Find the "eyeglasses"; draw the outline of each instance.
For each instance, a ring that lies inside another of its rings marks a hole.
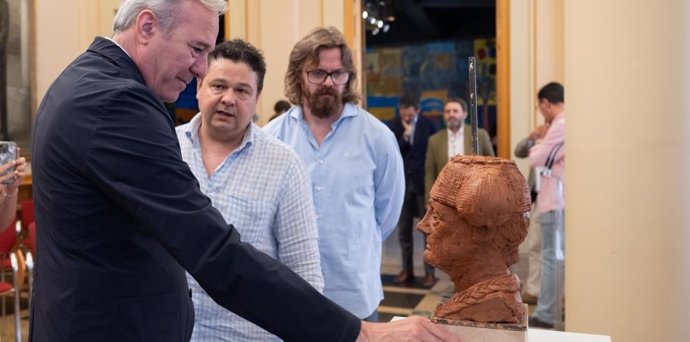
[[[327,72],[323,70],[317,69],[306,71],[307,75],[307,79],[310,83],[318,85],[323,84],[330,75],[333,84],[338,85],[342,85],[348,82],[350,75],[349,71],[343,70],[336,70],[331,72]]]

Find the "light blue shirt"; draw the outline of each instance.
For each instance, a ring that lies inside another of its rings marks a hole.
[[[197,114],[189,123],[176,128],[183,159],[188,163],[202,190],[211,200],[214,206],[241,234],[242,241],[250,243],[256,248],[284,263],[318,290],[322,292],[323,282],[319,259],[316,218],[309,186],[310,182],[300,158],[287,146],[251,124],[240,146],[226,157],[210,177],[203,164],[198,135],[202,115]],[[195,312],[195,323],[191,341],[275,341],[279,339],[250,322],[228,311],[214,302],[188,273],[187,278],[191,289]]]
[[[354,104],[346,104],[340,118],[331,125],[331,131],[319,145],[304,119],[301,107],[293,107],[288,112],[267,124],[264,130],[293,147],[305,163],[312,181],[312,188],[318,223],[321,264],[325,283],[324,294],[329,298],[359,317],[364,318],[372,314],[383,297],[380,275],[382,241],[395,229],[401,210],[405,186],[403,163],[397,142],[392,131],[375,117]]]

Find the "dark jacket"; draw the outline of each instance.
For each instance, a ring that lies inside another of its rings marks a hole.
[[[322,296],[298,276],[268,256],[241,242],[239,233],[213,208],[209,199],[200,192],[198,183],[182,158],[172,122],[164,106],[146,85],[136,65],[117,45],[98,37],[87,51],[75,60],[50,87],[38,111],[33,138],[33,181],[37,229],[37,258],[35,288],[30,317],[30,341],[118,341],[188,341],[193,327],[193,308],[185,276],[185,268],[218,303],[286,340],[301,341],[353,341],[358,334],[360,321]]]
[[[429,137],[435,133],[437,129],[432,121],[420,113],[417,118],[417,122],[414,131],[414,137],[411,144],[403,138],[404,128],[400,119],[398,117],[388,124],[393,133],[394,133],[399,145],[404,164],[406,182],[411,180],[414,187],[414,191],[420,195],[424,193],[424,172],[426,151]]]

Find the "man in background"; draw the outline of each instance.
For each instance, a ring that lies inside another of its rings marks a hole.
[[[324,288],[319,259],[316,220],[308,177],[300,159],[289,147],[260,130],[251,120],[262,90],[266,67],[263,55],[253,45],[238,39],[218,44],[209,55],[209,67],[207,75],[197,81],[197,95],[200,111],[189,123],[176,128],[183,158],[199,182],[202,192],[208,196],[227,222],[232,223],[242,235],[244,241],[286,265],[320,291]],[[187,274],[187,280],[191,288],[195,311],[195,323],[191,341],[277,341],[277,337],[215,303],[194,278]]]
[[[555,82],[551,82],[540,89],[538,93],[538,107],[549,130],[537,128],[534,133],[536,143],[530,150],[528,159],[530,167],[535,168],[539,174],[537,202],[537,211],[542,232],[541,247],[541,285],[536,309],[529,320],[530,326],[544,328],[553,328],[556,321],[560,321],[559,316],[562,315],[560,302],[562,288],[558,288],[557,284],[563,284],[563,272],[559,272],[559,268],[563,266],[556,259],[556,255],[563,252],[563,238],[557,239],[557,231],[564,231],[564,193],[563,189],[565,158],[565,122],[564,89],[562,85]]]
[[[274,114],[269,118],[269,122],[270,121],[276,118],[290,109],[291,106],[289,102],[281,99],[277,101],[274,105]]]
[[[403,205],[398,225],[399,242],[402,254],[402,270],[393,280],[397,284],[411,283],[415,280],[413,258],[413,222],[415,217],[422,218],[425,212],[424,191],[424,166],[427,150],[428,138],[436,132],[433,122],[421,114],[419,99],[410,95],[403,95],[400,99],[398,108],[400,114],[399,118],[393,120],[389,125],[397,140],[403,160],[405,172],[405,193]],[[425,276],[422,281],[423,286],[430,287],[435,283],[434,270],[433,266],[423,261]]]
[[[522,287],[522,299],[525,304],[536,305],[540,290],[541,266],[541,228],[536,207],[536,199],[537,195],[536,186],[536,173],[534,168],[530,168],[528,176],[528,183],[532,205],[530,224],[529,230],[526,238],[520,246],[520,261],[515,266],[516,271],[521,271]],[[541,124],[526,137],[521,140],[516,146],[514,152],[515,157],[520,158],[528,158],[530,149],[535,145],[536,141],[542,137],[548,128],[547,124]]]
[[[384,295],[380,275],[382,242],[394,229],[399,217],[405,191],[403,165],[396,139],[391,130],[375,117],[356,105],[359,95],[355,90],[357,76],[352,54],[341,32],[332,27],[321,27],[313,30],[296,43],[290,55],[285,81],[286,96],[295,105],[286,113],[268,123],[264,129],[293,148],[305,163],[309,171],[318,221],[321,262],[325,285],[323,294],[360,318],[370,321],[377,321],[377,308]]]
[[[462,154],[467,155],[472,154],[472,141],[471,128],[464,124],[467,114],[467,105],[465,101],[459,98],[452,98],[447,100],[444,106],[444,119],[446,127],[430,137],[426,156],[425,167],[425,203],[428,202],[430,190],[441,171],[451,157],[458,154]],[[488,132],[482,129],[478,129],[478,139],[479,155],[490,156],[495,156]]]

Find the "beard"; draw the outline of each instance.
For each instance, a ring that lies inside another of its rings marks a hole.
[[[342,105],[342,95],[338,93],[336,89],[333,88],[323,87],[312,93],[306,93],[307,100],[311,111],[313,115],[319,118],[327,118],[333,115],[335,115]]]
[[[449,119],[451,120],[447,120],[446,125],[448,129],[455,130],[459,129],[462,126],[463,120],[459,119]]]

